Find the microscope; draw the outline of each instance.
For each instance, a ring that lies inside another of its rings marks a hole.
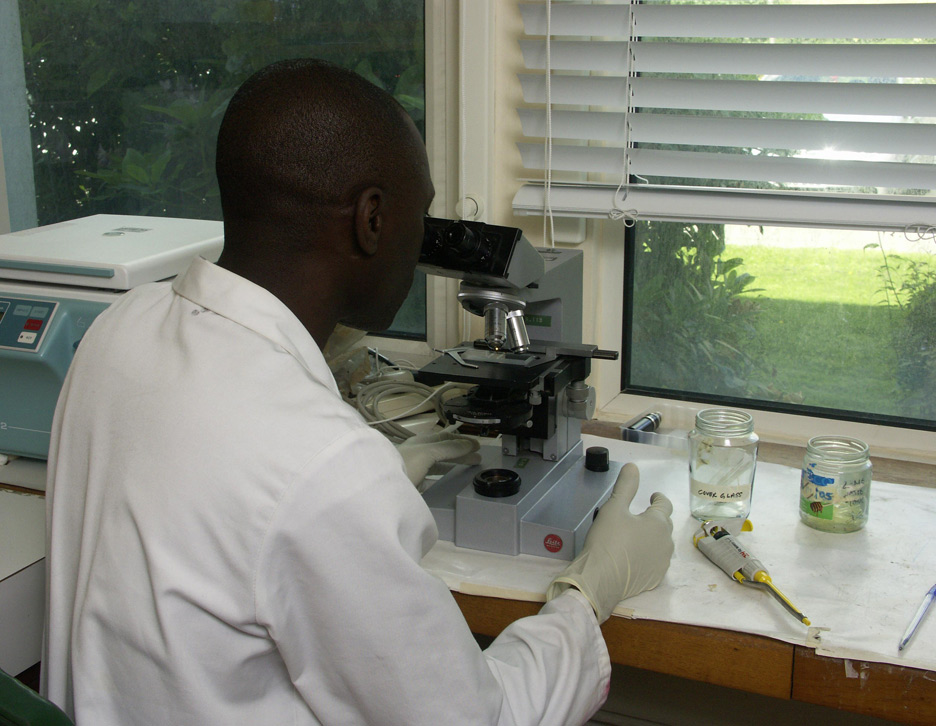
[[[617,359],[617,353],[581,343],[583,252],[576,250],[535,248],[518,229],[475,222],[428,218],[418,267],[427,273],[460,279],[458,300],[465,309],[484,319],[484,337],[448,350],[417,372],[415,380],[432,386],[454,381],[471,386],[466,395],[445,400],[442,408],[449,423],[460,424],[461,432],[486,437],[499,436],[499,446],[482,446],[480,465],[456,465],[422,494],[438,525],[439,537],[461,547],[513,555],[529,554],[571,561],[579,551],[598,509],[608,498],[623,464],[610,461],[607,449],[598,446],[583,452],[580,423],[594,415],[595,393],[586,383],[593,359]]]

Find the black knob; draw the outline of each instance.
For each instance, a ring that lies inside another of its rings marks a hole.
[[[609,450],[604,447],[597,446],[586,449],[585,462],[585,468],[590,471],[599,472],[604,472],[609,470]]]
[[[476,493],[482,496],[494,498],[500,498],[514,495],[519,491],[521,482],[520,476],[515,471],[508,469],[486,469],[475,476],[473,483]]]

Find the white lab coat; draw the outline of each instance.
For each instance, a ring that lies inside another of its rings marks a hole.
[[[55,416],[48,479],[49,601],[43,674],[45,692],[83,726],[254,724],[558,724],[583,722],[602,704],[607,692],[611,664],[595,617],[582,595],[571,591],[547,604],[538,615],[515,623],[482,653],[445,585],[418,565],[438,536],[431,514],[407,478],[396,450],[341,400],[318,347],[299,321],[275,296],[240,277],[199,258],[177,281],[137,287],[103,314],[84,337],[66,381]]]

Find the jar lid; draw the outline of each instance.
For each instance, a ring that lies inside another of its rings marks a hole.
[[[807,442],[807,454],[838,462],[848,462],[863,461],[869,457],[869,448],[866,443],[853,437],[845,436],[826,435],[813,437]]]
[[[747,412],[735,409],[721,408],[710,408],[699,411],[696,415],[696,428],[706,433],[722,435],[727,437],[750,434],[753,430],[753,417]]]

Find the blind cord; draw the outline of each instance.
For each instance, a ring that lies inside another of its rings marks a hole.
[[[936,243],[936,226],[928,223],[913,223],[907,225],[904,229],[904,234],[905,238],[911,241],[917,241],[932,240]]]
[[[465,212],[467,196],[467,174],[466,170],[467,142],[467,97],[465,84],[466,72],[465,49],[467,45],[467,24],[465,20],[465,8],[470,0],[462,0],[461,9],[458,20],[459,26],[459,47],[458,51],[459,67],[459,186],[460,210],[458,214],[459,219],[465,219]],[[471,321],[471,314],[464,307],[461,311],[460,331],[459,338],[466,338],[470,335]]]
[[[462,2],[459,20],[459,48],[458,52],[459,92],[459,191],[460,209],[457,216],[461,219],[465,218],[467,176],[465,160],[466,160],[467,98],[465,85],[466,71],[465,54],[467,30],[464,15],[465,2]]]
[[[631,144],[631,115],[633,111],[633,95],[631,83],[634,69],[633,42],[636,36],[636,19],[633,12],[633,0],[628,3],[628,35],[626,43],[626,52],[627,62],[625,82],[626,101],[624,115],[624,146],[622,156],[622,172],[618,186],[614,193],[609,217],[613,220],[622,220],[625,227],[631,227],[635,225],[638,217],[638,210],[634,208],[627,209],[624,205],[628,195],[628,187],[630,160],[629,155]],[[646,179],[638,177],[642,181],[647,183]]]
[[[551,90],[551,0],[545,0],[546,22],[546,32],[545,55],[546,124],[544,146],[544,221],[543,232],[544,244],[550,247],[555,247],[555,234],[554,217],[551,203],[552,161],[553,141],[552,137]]]

